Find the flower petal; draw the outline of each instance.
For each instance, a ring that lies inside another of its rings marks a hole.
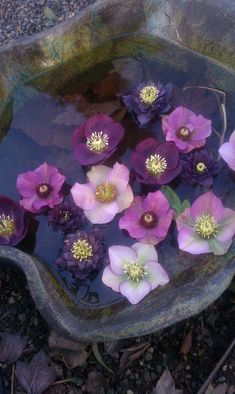
[[[132,245],[132,250],[133,248],[136,252],[138,256],[138,259],[140,259],[144,262],[152,260],[157,261],[158,261],[158,255],[156,250],[154,246],[152,245],[140,243],[139,242]]]
[[[184,251],[188,252],[192,254],[197,254],[208,253],[211,251],[208,242],[208,240],[200,239],[195,233],[194,229],[188,227],[187,229],[186,227],[181,229],[178,235],[178,240],[179,248]]]
[[[88,170],[87,177],[89,181],[89,182],[95,186],[107,181],[107,179],[108,175],[111,170],[112,169],[108,167],[103,165],[96,165],[98,166],[93,166],[89,172]]]
[[[105,266],[102,276],[102,282],[107,286],[111,287],[113,291],[120,292],[120,285],[123,281],[123,280],[122,276],[119,276],[115,274],[112,270],[110,265],[109,264],[106,268]]]
[[[227,142],[222,145],[219,150],[219,153],[221,156],[231,169],[235,171],[235,142]],[[233,136],[232,139],[233,141]]]
[[[106,181],[111,183],[114,184],[117,189],[119,193],[121,193],[126,190],[129,180],[129,169],[124,165],[123,164],[115,163],[115,164],[108,174]]]
[[[90,150],[89,149],[85,144],[80,143],[75,146],[73,151],[75,159],[82,165],[89,165],[102,162],[106,157],[107,156],[106,152],[95,153]]]
[[[100,204],[97,200],[95,196],[95,191],[91,184],[83,184],[75,183],[73,187],[71,189],[71,193],[73,197],[75,204],[79,207],[85,210],[89,210],[97,208]]]
[[[215,254],[216,255],[222,255],[226,254],[228,250],[232,244],[232,239],[229,240],[225,242],[219,242],[216,238],[212,238],[214,239],[209,240],[209,243],[211,252]]]
[[[163,269],[162,265],[155,261],[149,261],[144,265],[146,266],[146,270],[148,273],[148,281],[150,282],[151,286],[151,290],[156,289],[158,285],[162,286],[168,283],[169,281],[170,280],[168,275],[164,268]]]
[[[109,247],[108,252],[110,261],[110,265],[113,272],[118,275],[123,275],[124,273],[123,268],[123,264],[127,261],[136,261],[138,256],[134,249],[130,248],[131,247],[123,246],[122,246],[117,245]]]
[[[121,212],[125,209],[129,207],[133,201],[134,197],[131,187],[128,185],[125,191],[124,191],[116,197],[116,201],[119,207],[119,212]]]
[[[224,211],[224,216],[222,220],[219,224],[219,231],[217,235],[216,236],[216,240],[223,242],[230,240],[234,237],[235,233],[235,211],[231,210],[233,209],[225,208]]]
[[[220,199],[217,197],[211,192],[207,192],[201,196],[193,203],[190,211],[193,219],[196,220],[200,215],[204,214],[208,214],[214,217],[218,222],[223,218],[224,214],[224,208],[222,203]]]
[[[119,211],[119,207],[117,203],[114,201],[110,203],[98,203],[97,207],[94,208],[90,210],[84,210],[85,215],[91,223],[96,224],[103,224],[111,222],[115,216]]]
[[[141,280],[140,282],[135,283],[128,280],[126,280],[120,284],[120,292],[134,305],[141,301],[151,290],[151,286],[149,282],[145,280]]]

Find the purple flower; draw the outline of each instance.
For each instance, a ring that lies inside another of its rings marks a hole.
[[[135,116],[141,127],[146,125],[155,118],[160,115],[167,112],[170,108],[170,99],[172,92],[172,85],[168,84],[164,86],[160,83],[148,82],[144,82],[137,85],[137,86],[132,94],[122,96],[124,102],[127,107]]]
[[[17,188],[19,192],[23,198],[20,203],[25,209],[34,213],[38,213],[42,211],[43,208],[48,207],[52,208],[63,201],[63,197],[61,192],[61,188],[66,178],[60,173],[56,167],[48,165],[46,162],[32,171],[28,171],[19,175],[17,178]]]
[[[160,185],[169,183],[173,179],[180,173],[181,167],[179,155],[179,151],[173,142],[168,142],[160,143],[153,139],[149,138],[141,142],[136,146],[136,151],[132,154],[131,161],[132,165],[134,168],[137,175],[137,179],[141,182],[148,184],[158,184]]]
[[[217,175],[220,168],[219,164],[207,150],[204,149],[199,151],[195,150],[188,155],[181,161],[182,165],[182,169],[181,176],[188,184],[195,185],[200,184],[200,185],[208,187],[212,185],[213,181],[213,177]]]
[[[232,170],[235,171],[235,130],[234,130],[230,137],[229,142],[225,143],[220,147],[219,152],[221,156]]]
[[[87,177],[90,183],[83,184],[75,183],[71,190],[74,201],[76,205],[84,210],[84,214],[91,223],[96,224],[103,224],[112,221],[116,214],[129,207],[134,198],[132,190],[129,184],[129,169],[125,166],[116,162],[112,169],[103,165],[93,166],[87,174]]]
[[[25,210],[17,203],[10,199],[4,196],[0,196],[0,245],[11,245],[15,246],[24,238],[28,229],[29,217]]]
[[[110,263],[104,270],[102,278],[103,283],[113,289],[114,291],[119,292],[127,298],[132,304],[136,304],[140,301],[151,291],[168,283],[169,279],[168,275],[162,266],[158,262],[158,255],[154,246],[141,243],[136,243],[131,247],[115,245],[110,247],[108,252],[109,254]]]
[[[83,228],[87,221],[83,212],[80,208],[77,207],[71,199],[55,206],[52,209],[49,213],[49,225],[52,230],[56,231],[61,230],[65,233],[72,232],[79,229]]]
[[[110,156],[116,149],[119,143],[124,135],[124,130],[123,126],[119,123],[115,121],[110,117],[106,115],[99,114],[91,117],[80,127],[74,133],[72,142],[74,153],[75,158],[79,161],[81,165],[89,165],[102,162]]]
[[[163,130],[166,135],[166,140],[175,142],[175,143],[181,152],[187,153],[191,151],[196,148],[202,147],[206,142],[206,138],[210,136],[212,131],[211,120],[206,119],[201,115],[197,115],[193,112],[186,108],[182,107],[177,107],[174,111],[167,115],[162,118],[162,126]]]
[[[178,237],[179,248],[184,251],[194,254],[208,253],[212,252],[216,255],[222,255],[227,252],[232,243],[235,232],[235,211],[224,207],[220,199],[215,196],[212,192],[208,192],[198,198],[193,204],[191,208],[187,208],[183,213],[178,216],[177,221],[177,227],[179,232]]]
[[[78,231],[72,234],[68,234],[64,241],[64,245],[62,249],[60,257],[55,261],[56,265],[66,268],[73,273],[75,277],[82,280],[88,277],[92,273],[96,271],[103,265],[104,261],[104,242],[102,233],[96,228],[88,233],[84,231]]]
[[[161,191],[157,191],[153,193],[149,193],[145,199],[141,197],[135,197],[133,202],[130,207],[125,210],[124,215],[119,222],[119,227],[128,231],[129,235],[134,238],[143,243],[155,245],[162,241],[166,236],[173,218],[173,211],[170,207],[167,199]]]

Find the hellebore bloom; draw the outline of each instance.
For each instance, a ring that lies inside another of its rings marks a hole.
[[[38,167],[33,171],[28,171],[19,175],[17,178],[17,188],[19,192],[23,198],[19,203],[27,210],[34,213],[38,213],[42,211],[43,208],[48,207],[52,208],[63,201],[63,197],[61,192],[61,188],[66,178],[60,173],[56,167],[48,165],[46,162]]]
[[[124,130],[123,126],[119,123],[115,121],[110,117],[102,114],[98,114],[91,117],[80,127],[76,129],[73,138],[72,142],[74,153],[75,158],[79,161],[81,165],[89,165],[102,162],[110,156],[116,149],[119,143],[124,135]]]
[[[111,221],[117,213],[122,212],[125,208],[129,207],[134,198],[132,190],[128,183],[129,181],[129,169],[124,165],[116,163],[112,168],[103,165],[99,165],[91,168],[91,170],[87,173],[87,177],[90,183],[82,184],[77,183],[72,187],[71,191],[75,204],[84,210],[84,214],[91,223],[98,224],[107,223]]]
[[[173,142],[169,142],[159,143],[155,139],[149,138],[137,144],[135,151],[132,155],[131,160],[132,165],[134,168],[137,175],[137,178],[140,182],[148,184],[158,184],[160,185],[169,183],[173,179],[179,174],[181,170],[181,166],[180,161],[179,152],[177,148]]]
[[[169,278],[168,275],[164,269],[158,262],[158,255],[154,246],[141,243],[136,243],[131,247],[115,245],[110,247],[108,251],[110,262],[109,266],[106,266],[103,272],[102,280],[104,284],[112,288],[113,291],[119,292],[127,298],[132,304],[136,304],[140,301],[152,290],[169,282]]]
[[[207,150],[204,149],[199,151],[195,150],[188,155],[181,161],[182,165],[182,169],[181,176],[188,184],[195,185],[200,184],[200,185],[208,187],[212,185],[213,181],[213,177],[217,175],[220,168],[219,164]]]
[[[15,246],[24,238],[28,229],[29,217],[25,210],[17,203],[10,199],[4,196],[0,196],[0,245],[11,245]]]
[[[229,142],[225,143],[220,147],[219,152],[221,156],[232,170],[235,171],[235,130],[234,130],[230,137]]]
[[[206,138],[211,135],[212,129],[211,120],[205,118],[201,115],[197,115],[193,112],[186,108],[182,107],[177,107],[174,111],[167,115],[162,118],[162,126],[163,130],[166,135],[166,140],[174,142],[181,152],[187,153],[191,151],[196,148],[202,147],[206,142]]]
[[[128,95],[123,95],[122,97],[124,102],[127,107],[135,116],[141,127],[146,125],[155,118],[160,115],[167,112],[170,108],[170,99],[172,92],[172,86],[170,83],[164,86],[160,83],[148,82],[144,82],[137,85],[133,93]]]
[[[119,222],[119,228],[127,230],[130,236],[143,243],[155,245],[162,241],[166,236],[172,221],[174,211],[170,207],[167,199],[161,191],[156,191],[156,192],[148,194],[146,198],[139,197],[135,197],[130,207],[125,210],[124,215]]]
[[[224,207],[220,199],[215,196],[211,191],[201,196],[194,202],[192,206],[179,215],[177,219],[177,227],[179,232],[178,237],[179,248],[184,251],[194,254],[208,253],[212,252],[216,255],[222,255],[227,252],[232,243],[235,232],[235,211]]]
[[[82,280],[88,277],[92,273],[98,270],[103,265],[104,261],[103,259],[104,255],[104,243],[103,236],[99,229],[93,229],[89,234],[84,231],[77,231],[76,233],[68,234],[64,241],[64,245],[60,256],[55,262],[56,265],[67,269],[74,274],[75,277]]]
[[[82,210],[75,205],[72,199],[64,202],[53,207],[48,216],[49,218],[49,225],[52,230],[56,231],[61,230],[65,233],[72,232],[79,229],[83,228],[86,223],[86,219],[84,214]]]

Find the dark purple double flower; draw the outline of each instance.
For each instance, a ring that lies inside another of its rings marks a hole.
[[[87,278],[90,274],[98,270],[104,263],[104,241],[102,232],[98,229],[94,228],[91,232],[88,233],[84,231],[78,231],[72,234],[68,234],[64,241],[64,245],[62,249],[60,257],[56,260],[55,264],[62,267],[66,268],[73,273],[75,277],[82,280]]]
[[[124,102],[127,107],[134,115],[138,122],[140,126],[144,126],[148,124],[155,118],[169,111],[170,107],[170,100],[172,92],[172,84],[163,85],[160,83],[148,82],[144,82],[138,84],[132,94],[122,96]]]
[[[124,135],[124,128],[120,123],[115,121],[110,117],[106,115],[101,114],[97,114],[89,118],[82,126],[75,130],[75,132],[73,136],[72,143],[74,153],[74,157],[78,160],[81,165],[90,165],[104,162],[116,149],[119,143]]]
[[[168,142],[160,143],[152,138],[148,138],[137,145],[135,151],[132,155],[131,160],[132,165],[134,168],[137,175],[137,179],[141,182],[147,184],[157,184],[161,185],[169,183],[173,179],[179,174],[181,170],[181,166],[179,152],[174,142]]]
[[[195,185],[199,184],[203,186],[208,187],[212,185],[213,181],[213,177],[217,175],[220,168],[220,165],[206,149],[197,151],[196,150],[189,154],[181,161],[182,165],[182,171],[181,176],[185,181],[191,185]]]
[[[28,228],[29,220],[29,216],[23,208],[19,204],[8,198],[0,195],[0,245],[10,245],[14,246],[18,244],[25,236],[27,232]]]
[[[79,229],[83,228],[87,222],[87,220],[84,214],[82,209],[76,206],[72,199],[66,201],[53,207],[49,214],[49,225],[52,230],[56,231],[60,230],[66,233],[72,232]]]

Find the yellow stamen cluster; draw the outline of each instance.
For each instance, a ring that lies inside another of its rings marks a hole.
[[[208,239],[216,236],[218,229],[218,224],[214,217],[208,214],[203,214],[197,218],[194,226],[197,234],[198,235],[201,237],[205,239]]]
[[[167,164],[166,159],[158,154],[155,154],[148,157],[145,162],[145,166],[148,171],[151,175],[157,176],[161,174],[166,170],[167,166]]]
[[[143,216],[144,221],[148,224],[150,224],[154,222],[154,218],[152,214],[150,212],[146,212]]]
[[[107,134],[106,134],[102,131],[98,132],[93,132],[89,138],[87,138],[86,144],[90,151],[97,153],[100,153],[104,151],[108,146],[109,142],[109,138]]]
[[[14,234],[13,233],[15,229],[15,224],[14,220],[8,215],[2,214],[0,216],[0,235],[4,237],[6,237],[12,234]]]
[[[72,244],[71,252],[74,259],[81,261],[87,260],[94,255],[93,254],[92,246],[88,241],[83,239],[79,239]]]
[[[206,165],[202,162],[198,162],[200,163],[197,163],[196,168],[198,172],[202,173],[207,169]]]
[[[136,261],[134,262],[129,261],[125,262],[123,266],[124,272],[127,276],[129,281],[138,282],[142,279],[147,275],[147,272],[145,270],[145,266],[143,266],[142,262]]]
[[[112,184],[108,182],[106,182],[99,184],[96,188],[96,192],[95,192],[97,200],[103,203],[106,203],[111,202],[115,199],[116,193],[116,187]]]
[[[46,184],[41,184],[38,188],[39,193],[44,194],[48,192],[49,192],[49,186]]]
[[[181,127],[178,132],[180,138],[181,137],[183,139],[187,139],[189,137],[190,133],[189,129],[185,127]]]
[[[148,105],[152,105],[154,102],[158,97],[159,93],[159,89],[154,85],[148,85],[144,87],[140,90],[140,91],[139,95],[140,99],[144,104]]]

